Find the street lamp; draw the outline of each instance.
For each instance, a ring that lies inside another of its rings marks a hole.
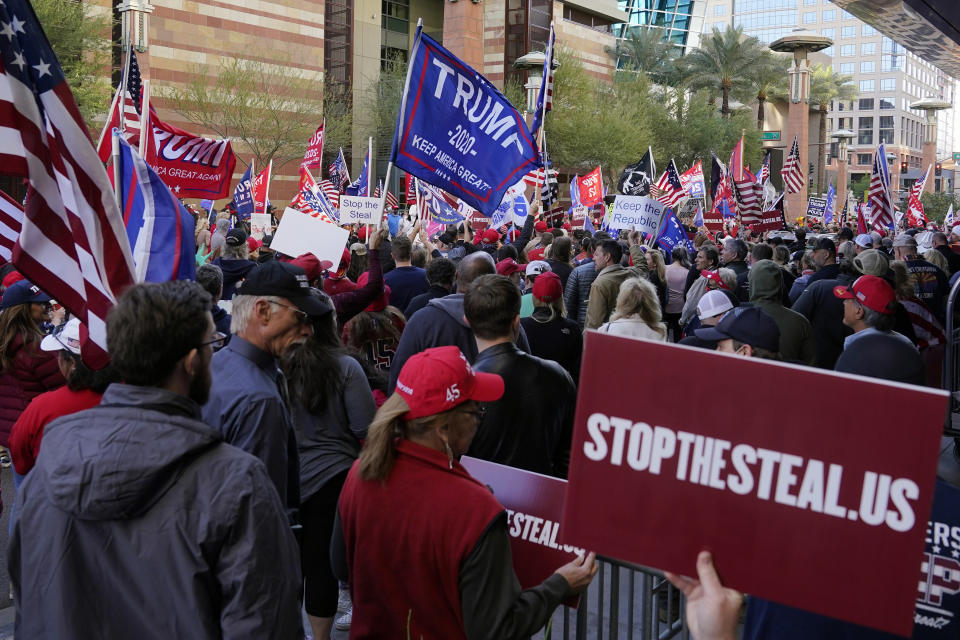
[[[951,107],[950,103],[933,98],[925,98],[909,105],[911,109],[923,111],[925,113],[926,125],[924,129],[924,137],[922,157],[923,163],[922,172],[927,167],[936,163],[936,112]],[[936,180],[925,182],[923,192],[933,193]]]
[[[807,167],[809,154],[809,109],[810,69],[808,53],[824,50],[834,43],[831,39],[808,30],[798,29],[768,45],[773,51],[793,54],[794,61],[789,71],[790,93],[788,108],[786,144],[792,144],[790,133],[794,133],[798,139],[800,167]],[[795,220],[806,208],[808,179],[797,193],[791,193],[786,196],[787,211],[789,216]]]
[[[528,72],[528,78],[524,88],[527,93],[527,102],[526,113],[529,120],[536,108],[537,94],[542,84],[542,71],[545,59],[545,52],[535,51],[526,54],[516,59],[513,64],[514,69],[525,70]],[[556,69],[559,63],[554,59],[552,63],[552,68]]]
[[[847,193],[848,167],[848,145],[855,136],[854,131],[847,129],[840,129],[833,132],[831,136],[838,144],[838,162],[837,193],[845,205],[848,200]]]
[[[123,0],[116,6],[121,15],[121,43],[124,53],[132,45],[138,52],[143,53],[147,50],[148,42],[148,16],[154,9],[153,5],[147,0]]]

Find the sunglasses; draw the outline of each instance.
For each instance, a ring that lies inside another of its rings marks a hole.
[[[270,302],[272,304],[286,308],[292,311],[296,314],[298,321],[302,324],[309,324],[309,315],[305,312],[295,307],[285,304],[277,302]]]

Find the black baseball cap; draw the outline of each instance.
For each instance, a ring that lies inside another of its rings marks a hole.
[[[813,250],[826,250],[835,255],[837,251],[836,246],[833,240],[827,237],[818,237],[814,244]]]
[[[327,295],[318,295],[310,286],[304,269],[290,263],[275,261],[269,261],[258,265],[251,270],[242,284],[235,292],[239,295],[264,296],[277,296],[287,298],[302,311],[311,316],[321,316],[333,311],[333,305]]]
[[[730,339],[772,352],[779,352],[780,334],[779,328],[773,318],[759,307],[737,307],[732,310],[714,327],[699,329],[695,330],[696,337],[715,342],[726,339]]]
[[[225,241],[228,246],[235,247],[240,246],[247,242],[247,235],[244,230],[237,228],[233,228],[227,232]]]

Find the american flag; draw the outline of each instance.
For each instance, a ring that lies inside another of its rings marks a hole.
[[[399,209],[399,203],[396,195],[387,189],[385,202],[387,207],[395,209]],[[374,195],[374,197],[381,197],[382,191],[382,182],[378,180],[378,185]]]
[[[333,207],[339,208],[339,200],[340,192],[331,180],[324,179],[317,182],[317,185],[327,197]]]
[[[683,188],[677,168],[672,158],[665,171],[654,186],[651,195],[653,198],[669,207],[676,209],[678,203],[688,196]]]
[[[24,214],[23,207],[4,192],[0,190],[0,258],[8,262],[12,260],[12,252],[20,233]]]
[[[785,191],[789,193],[796,193],[800,191],[804,183],[803,169],[801,165],[799,152],[798,137],[795,136],[790,152],[781,171],[781,176],[784,181],[785,187]]]
[[[123,139],[135,146],[139,144],[140,137],[143,93],[143,84],[136,56],[132,46],[128,52],[127,61],[122,78],[98,143],[98,154],[102,162],[107,162],[112,153],[112,143],[111,132],[113,128],[118,128],[122,131]]]
[[[922,226],[927,224],[928,222],[921,199],[926,179],[930,176],[931,165],[922,177],[915,181],[910,190],[908,201],[908,223],[912,226]]]
[[[867,206],[870,226],[877,231],[893,228],[895,217],[893,201],[889,185],[889,176],[885,154],[885,146],[882,142],[878,147],[875,155],[871,179],[868,191]]]
[[[733,180],[733,192],[742,224],[749,226],[760,222],[763,216],[763,187],[757,183],[756,177],[750,171],[743,169],[740,179]]]
[[[553,86],[553,66],[554,44],[555,36],[552,23],[551,25],[542,73],[542,83],[538,94],[538,98],[533,118],[531,129],[531,134],[534,138],[542,126],[545,113],[552,109]]]
[[[523,178],[523,182],[528,185],[536,187],[539,185],[541,186],[545,183],[547,174],[549,173],[550,177],[555,179],[559,173],[556,170],[550,169],[546,171],[542,168],[537,168],[527,173]]]
[[[770,175],[770,155],[771,154],[767,153],[764,158],[760,171],[758,175],[758,182],[762,185],[769,179]]]
[[[328,171],[330,180],[337,189],[339,193],[343,193],[344,189],[350,182],[349,171],[343,153],[342,148],[340,148],[337,157],[330,166]]]
[[[80,319],[90,336],[84,345],[84,360],[96,367],[104,363],[106,351],[106,315],[123,289],[133,283],[133,264],[127,233],[108,178],[56,58],[28,0],[4,0],[0,5],[0,21],[4,26],[0,40],[0,140],[0,165],[5,173],[26,177],[29,184],[21,233],[12,253],[12,261],[21,273]]]

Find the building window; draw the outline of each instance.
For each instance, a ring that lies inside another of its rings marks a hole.
[[[879,119],[879,143],[892,144],[894,143],[894,116],[881,116]]]
[[[870,25],[864,24],[861,28],[861,35],[865,37],[876,35],[877,30]]]
[[[881,91],[896,91],[896,78],[885,78],[881,79],[880,86]]]
[[[876,72],[875,66],[876,66],[874,61],[861,61],[860,66],[860,74],[872,73]]]
[[[345,88],[352,86],[353,32],[353,2],[348,0],[326,0],[324,8],[324,66],[326,70],[326,79],[340,85]]]
[[[830,22],[836,20],[836,10],[824,10],[822,13],[822,22]]]
[[[859,89],[860,93],[866,93],[873,92],[875,88],[874,85],[874,80],[861,80],[859,83]]]
[[[861,111],[866,111],[873,110],[874,106],[874,98],[860,98],[859,100],[858,109]]]
[[[869,43],[863,43],[861,46],[861,55],[875,55],[877,52],[877,42],[871,42]]]
[[[835,28],[825,28],[821,30],[821,35],[833,39],[835,38]]]
[[[881,60],[881,70],[883,71],[904,70],[904,65],[903,54],[894,54],[882,55]]]
[[[808,24],[817,23],[817,14],[814,10],[814,12],[805,12],[803,15],[803,23]]]
[[[812,6],[817,4],[818,0],[804,0],[803,4],[808,6]]]
[[[717,16],[722,16],[726,15],[726,11],[727,9],[726,5],[716,5],[714,11],[714,15]]]
[[[895,109],[895,99],[891,97],[880,97],[879,100],[879,106],[880,110],[891,110]]]
[[[858,144],[873,144],[873,117],[860,117],[858,120]]]
[[[856,36],[856,26],[851,26],[847,27],[841,27],[841,38],[852,38]]]
[[[857,157],[857,165],[872,165],[872,155],[868,154],[858,153],[856,157]]]
[[[839,53],[840,57],[851,57],[856,55],[856,45],[848,44],[850,45],[841,45],[839,49]]]
[[[854,72],[854,63],[840,63],[836,65],[837,73],[845,75],[852,75]]]
[[[585,26],[595,30],[608,33],[612,30],[607,20],[598,17],[593,15],[573,8],[564,4],[563,15],[564,20]]]

